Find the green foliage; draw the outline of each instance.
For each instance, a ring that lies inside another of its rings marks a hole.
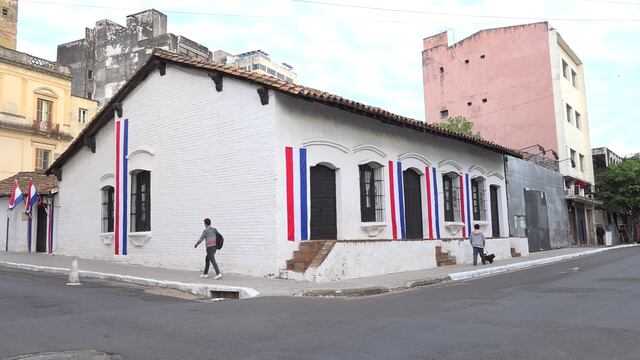
[[[458,116],[454,117],[449,117],[446,121],[432,124],[437,127],[478,138],[482,138],[479,132],[474,133],[472,130],[473,128],[473,123],[462,116]]]
[[[640,155],[636,155],[625,159],[621,164],[616,164],[596,173],[596,183],[598,190],[598,198],[603,201],[606,207],[612,211],[618,212],[635,216],[640,215]]]

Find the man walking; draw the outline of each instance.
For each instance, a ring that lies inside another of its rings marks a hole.
[[[476,266],[477,264],[477,255],[480,254],[481,259],[483,266],[487,263],[484,255],[485,239],[484,235],[483,235],[479,225],[475,223],[474,227],[474,231],[470,235],[469,239],[471,244],[473,248],[473,265]]]
[[[203,240],[206,241],[206,249],[205,266],[204,273],[199,277],[204,278],[208,278],[209,265],[212,264],[216,273],[215,279],[219,279],[222,277],[215,259],[215,255],[217,248],[217,230],[211,226],[211,221],[209,218],[205,218],[204,221],[205,229],[197,243],[195,245],[195,249]]]

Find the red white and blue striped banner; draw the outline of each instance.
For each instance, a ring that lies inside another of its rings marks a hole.
[[[460,197],[461,221],[464,225],[462,229],[462,236],[466,238],[471,231],[470,207],[469,190],[469,174],[460,174],[459,179]]]
[[[116,118],[115,121],[115,204],[114,215],[115,219],[114,234],[114,245],[115,255],[127,255],[127,234],[128,228],[127,224],[128,177],[128,162],[127,158],[128,150],[128,119]]]
[[[307,174],[308,170],[307,165],[307,149],[303,148],[295,149],[291,147],[285,147],[286,181],[287,224],[287,239],[290,241],[303,240],[308,240],[308,207]]]
[[[55,202],[52,196],[51,201],[51,202],[49,206],[48,221],[48,253],[51,254],[53,253],[54,223],[54,216]]]
[[[438,198],[437,177],[437,171],[435,167],[431,168],[425,166],[425,181],[427,212],[427,226],[429,239],[440,239]]]
[[[395,167],[393,161],[389,160],[388,165],[389,184],[391,217],[392,232],[392,236],[394,240],[406,238],[405,225],[404,206],[403,175],[401,162],[396,162]]]
[[[468,172],[465,176],[466,197],[467,217],[467,224],[466,222],[467,229],[467,233],[470,235],[472,231],[472,222],[473,218],[471,210],[471,200],[472,194],[470,190],[470,178]]]

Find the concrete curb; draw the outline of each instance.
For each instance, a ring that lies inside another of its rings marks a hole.
[[[373,286],[373,287],[345,289],[336,290],[332,289],[317,289],[307,290],[300,293],[296,294],[296,296],[312,297],[356,297],[376,295],[389,292],[391,291],[387,288],[382,286]]]
[[[591,255],[607,251],[624,248],[640,246],[640,244],[627,244],[613,247],[601,248],[586,251],[582,252],[564,255],[546,258],[527,261],[489,268],[470,271],[453,273],[449,274],[451,280],[456,281],[471,279],[511,271],[519,270],[567,260],[583,256]]]
[[[211,296],[211,291],[222,292],[237,292],[240,299],[257,297],[260,293],[253,288],[199,283],[186,283],[175,281],[169,281],[123,275],[80,270],[78,274],[82,277],[116,281],[140,285],[173,289],[207,297]],[[54,267],[15,263],[12,262],[0,261],[0,266],[8,268],[67,275],[69,274],[69,269]]]

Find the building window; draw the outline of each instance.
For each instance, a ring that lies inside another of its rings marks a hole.
[[[45,99],[37,98],[37,121],[41,122],[50,123],[52,120],[52,112],[53,102]]]
[[[361,216],[361,222],[380,222],[384,221],[384,197],[383,166],[377,163],[371,162],[359,166],[360,190]]]
[[[575,123],[577,128],[580,129],[581,129],[581,114],[576,111],[575,112]]]
[[[444,208],[445,212],[445,221],[451,222],[460,220],[459,193],[459,175],[454,173],[448,173],[443,175]]]
[[[260,68],[259,64],[253,64],[252,67],[253,70],[258,70]]]
[[[131,173],[131,231],[134,232],[151,231],[150,210],[150,171],[138,170]]]
[[[583,172],[584,172],[584,155],[580,154],[579,155],[579,161],[580,171]]]
[[[449,115],[448,110],[441,110],[440,113],[441,118],[448,118]]]
[[[35,168],[37,170],[45,170],[49,167],[51,158],[51,152],[52,151],[43,149],[37,148],[36,147]]]
[[[562,60],[562,68],[563,76],[567,79],[569,79],[569,75],[568,77],[569,71],[568,73],[569,69],[567,62],[564,60]]]
[[[577,74],[572,68],[571,73],[571,80],[572,84],[574,87],[578,87],[577,80]]]
[[[473,219],[477,221],[482,221],[486,220],[485,192],[484,186],[484,182],[481,178],[476,178],[471,180],[472,201],[473,211]]]
[[[109,233],[114,231],[114,187],[110,186],[106,186],[102,188],[102,233]]]
[[[6,17],[7,16],[9,15],[9,9],[5,7],[3,7],[2,10],[2,15]]]
[[[573,123],[573,118],[572,120],[573,115],[573,111],[572,107],[568,104],[566,104],[566,116],[567,120],[569,123]]]
[[[88,70],[87,75],[88,79],[93,79],[93,72],[92,70]]]
[[[467,102],[467,106],[472,106],[472,102]]]
[[[570,149],[570,156],[573,169],[574,168],[576,167],[576,151],[572,149]]]
[[[78,115],[78,122],[82,124],[84,124],[86,123],[86,119],[87,109],[85,109],[79,108]]]
[[[87,99],[93,99],[93,94],[92,92],[88,92],[87,95]]]

